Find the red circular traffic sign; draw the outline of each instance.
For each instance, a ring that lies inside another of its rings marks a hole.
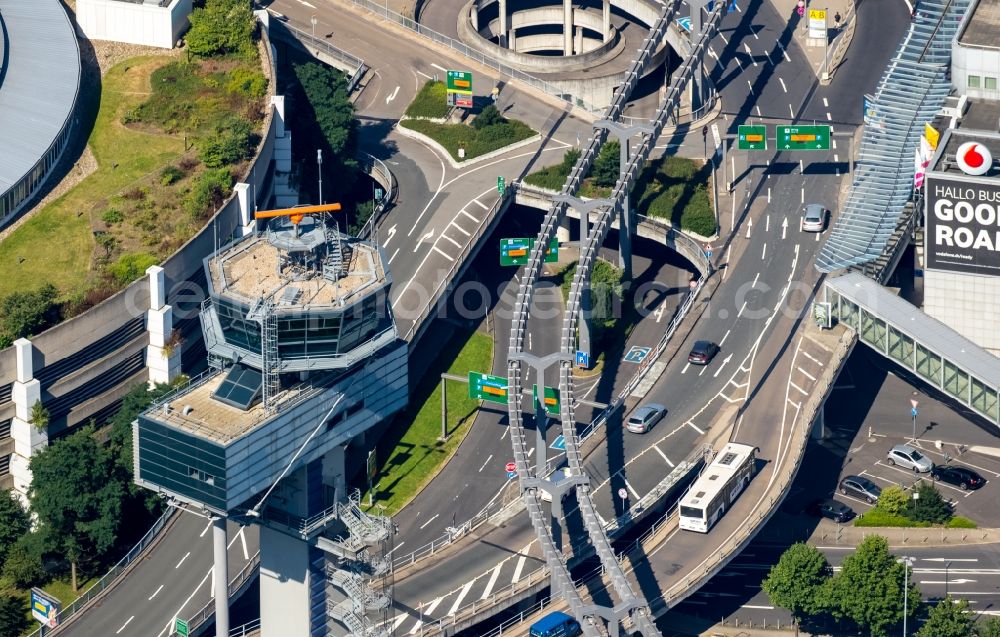
[[[508,472],[515,472],[516,470],[516,464],[513,462],[508,462],[505,466],[505,470]]]

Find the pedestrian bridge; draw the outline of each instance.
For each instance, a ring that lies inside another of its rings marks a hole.
[[[827,280],[824,287],[824,301],[829,303],[832,317],[857,332],[860,341],[909,370],[921,379],[967,406],[996,425],[1000,425],[998,409],[998,391],[1000,387],[1000,361],[977,345],[937,320],[927,315],[891,291],[859,273],[850,273]]]

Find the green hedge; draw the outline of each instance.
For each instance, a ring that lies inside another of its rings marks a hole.
[[[519,120],[507,120],[500,124],[479,129],[463,124],[441,124],[426,120],[412,119],[399,122],[402,126],[423,134],[441,144],[454,158],[458,160],[458,147],[465,146],[465,159],[470,159],[505,147],[533,136],[536,132]]]
[[[971,529],[978,528],[978,525],[970,519],[962,516],[954,516],[949,520],[945,526],[948,528],[964,528]]]
[[[858,517],[855,521],[854,526],[859,527],[899,527],[918,528],[930,527],[931,523],[913,521],[903,516],[890,513],[874,508]]]
[[[447,91],[444,83],[428,80],[407,108],[405,112],[406,117],[443,118],[447,116],[450,109],[447,104]]]

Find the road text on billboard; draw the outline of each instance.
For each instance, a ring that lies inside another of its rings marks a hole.
[[[925,238],[926,269],[993,275],[1000,275],[1000,185],[993,180],[974,181],[970,180],[959,180],[928,176],[926,187],[926,208],[925,215],[927,227]]]

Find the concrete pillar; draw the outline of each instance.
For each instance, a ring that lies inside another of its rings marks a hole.
[[[575,39],[574,44],[575,54],[579,55],[583,53],[583,27],[576,27],[575,34]]]
[[[515,28],[511,28],[508,39],[508,48],[513,51],[517,52],[517,47],[516,40],[517,36],[516,34],[517,32]]]
[[[29,467],[30,458],[35,452],[48,446],[47,429],[40,430],[30,422],[32,408],[41,398],[40,382],[33,378],[33,346],[28,339],[21,338],[14,342],[16,357],[16,380],[12,386],[12,400],[15,406],[15,415],[11,423],[11,436],[14,441],[14,452],[11,456],[9,470],[13,478],[14,491],[26,506],[32,477]]]
[[[254,218],[255,204],[250,197],[250,188],[249,184],[243,182],[235,184],[234,189],[239,207],[240,227],[239,232],[241,236],[245,236],[255,233],[256,225]]]
[[[547,455],[546,432],[548,421],[548,417],[544,405],[544,370],[540,368],[535,368],[535,383],[537,387],[537,399],[535,403],[536,445],[535,476],[540,478],[547,470]]]
[[[628,192],[626,192],[619,218],[619,267],[623,269],[623,281],[632,282],[632,251],[633,217],[630,205],[630,198]],[[620,175],[624,177],[629,160],[629,151],[630,139],[620,139]]]
[[[269,602],[260,604],[261,620],[261,637],[281,637],[309,635],[312,597],[310,593],[309,547],[306,542],[275,530],[265,525],[260,525],[260,598]]]
[[[563,549],[563,536],[561,520],[563,516],[562,509],[562,499],[561,494],[552,494],[551,499],[551,533],[556,550],[561,553]]]
[[[478,13],[478,7],[477,3],[473,3],[470,14],[470,21],[472,26],[475,31],[479,32]]]
[[[226,519],[222,517],[212,518],[213,531],[214,579],[215,617],[216,637],[229,637],[228,568]]]
[[[284,137],[285,131],[285,99],[283,95],[276,95],[271,97],[271,104],[274,108],[275,132],[275,136],[279,138]]]
[[[323,484],[332,488],[335,492],[334,501],[343,503],[347,501],[346,472],[346,455],[347,445],[335,447],[323,457]],[[358,442],[358,438],[351,441]]]
[[[569,242],[571,237],[570,222],[568,215],[562,218],[559,225],[556,230],[556,236],[557,240],[561,245]]]
[[[604,0],[603,4],[602,19],[603,42],[608,42],[611,37],[611,23],[610,19],[611,13],[611,5],[610,0]]]
[[[508,25],[508,21],[507,4],[506,0],[499,0],[500,35],[500,42],[502,46],[507,40],[509,26]]]
[[[150,307],[146,319],[146,328],[149,335],[149,342],[146,359],[150,386],[160,383],[170,383],[181,373],[181,345],[172,341],[173,330],[172,307],[165,303],[166,297],[164,269],[158,266],[151,266],[145,271],[149,278],[149,287]]]
[[[825,399],[823,403],[820,407],[815,418],[811,432],[811,438],[817,440],[821,440],[826,438],[825,419]]]
[[[572,0],[564,0],[564,55],[569,56],[573,54],[573,7]]]

